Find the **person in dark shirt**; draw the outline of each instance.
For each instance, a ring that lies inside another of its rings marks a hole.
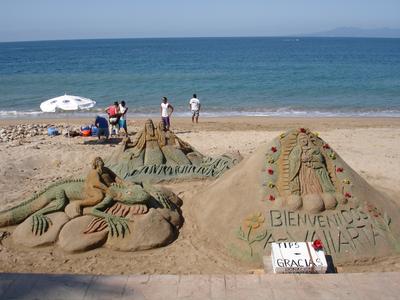
[[[95,120],[95,125],[98,129],[97,132],[97,136],[99,140],[102,135],[105,136],[107,140],[109,138],[108,125],[109,127],[107,119],[103,117],[98,115]]]

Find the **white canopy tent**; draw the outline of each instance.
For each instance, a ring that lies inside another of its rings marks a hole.
[[[86,98],[78,96],[69,95],[65,94],[65,95],[53,98],[45,101],[40,104],[40,109],[44,112],[69,111],[82,110],[93,108],[96,103],[96,101]]]

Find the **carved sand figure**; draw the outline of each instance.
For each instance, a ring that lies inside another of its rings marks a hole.
[[[128,238],[129,247],[125,245],[123,249],[130,251],[164,245],[173,239],[172,235],[176,235],[182,220],[176,196],[168,190],[156,188],[147,183],[139,184],[125,182],[104,166],[104,162],[100,157],[96,157],[92,163],[92,168],[85,179],[67,180],[55,183],[16,207],[0,212],[0,227],[9,226],[24,222],[17,227],[12,235],[17,242],[33,247],[56,242],[59,235],[62,248],[68,251],[81,251],[100,246],[106,242],[109,233],[111,237]],[[132,231],[132,224],[136,218],[141,225],[135,227],[136,233],[143,237],[143,233],[136,232],[143,229],[156,232],[159,225],[164,228],[155,240],[150,237],[144,240],[135,240],[136,236],[128,237]],[[112,243],[117,250],[121,241],[117,240]],[[81,243],[76,244],[76,238],[79,234],[81,238]],[[141,215],[150,217],[140,218]],[[71,245],[71,238],[75,244]],[[134,241],[132,245],[129,241]]]
[[[82,208],[95,205],[102,201],[106,195],[108,189],[113,183],[117,183],[121,184],[124,182],[110,170],[108,168],[104,167],[104,163],[101,157],[96,157],[92,163],[92,167],[85,179],[85,183],[84,188],[85,197],[83,200],[75,201],[74,204],[75,208],[75,212],[71,212],[71,217],[75,217],[82,214],[81,213]]]
[[[184,142],[175,135],[170,130],[166,129],[164,123],[160,121],[157,129],[159,141],[159,145],[166,160],[166,165],[176,166],[179,165],[190,165],[191,163],[190,159],[184,154],[191,152],[201,159],[204,157],[201,154],[191,148],[188,144]]]
[[[159,146],[159,138],[157,130],[154,125],[151,119],[146,121],[145,127],[144,138],[144,143],[139,140],[139,146],[143,145],[142,148],[145,151],[144,156],[144,165],[158,165],[164,163],[164,158]]]
[[[206,157],[199,152],[190,145],[182,140],[175,134],[166,128],[161,121],[156,128],[153,123],[149,118],[146,122],[142,131],[138,133],[135,140],[125,139],[122,146],[109,157],[106,161],[106,165],[122,178],[138,182],[145,180],[156,182],[171,179],[186,179],[217,177],[228,169],[238,163],[241,159],[241,155],[225,155],[215,158]]]
[[[253,267],[262,267],[263,258],[270,253],[271,243],[277,242],[322,241],[325,253],[332,256],[334,263],[351,264],[400,253],[400,210],[388,196],[374,189],[358,174],[324,141],[316,134],[305,128],[295,128],[283,133],[267,144],[262,146],[257,150],[237,168],[225,174],[203,192],[192,199],[195,220],[199,230],[198,236],[221,247],[221,252],[232,256]]]
[[[307,210],[316,212],[321,211],[325,208],[327,209],[331,209],[335,207],[337,202],[334,195],[335,193],[335,188],[332,182],[329,174],[326,168],[325,157],[321,154],[321,150],[313,143],[311,138],[306,133],[300,132],[297,137],[297,144],[292,150],[289,155],[289,184],[292,195],[290,201],[295,202],[300,207],[300,201]]]

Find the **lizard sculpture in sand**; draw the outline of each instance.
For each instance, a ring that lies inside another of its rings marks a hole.
[[[32,232],[37,235],[41,235],[48,230],[51,225],[51,220],[45,215],[54,212],[63,211],[67,204],[74,202],[76,210],[74,217],[82,214],[82,208],[89,206],[93,207],[91,211],[92,215],[102,218],[106,221],[109,227],[111,235],[124,236],[129,230],[127,223],[127,219],[113,215],[104,211],[117,201],[127,205],[138,204],[144,204],[145,206],[167,208],[175,211],[176,206],[164,193],[149,184],[127,184],[105,167],[103,161],[100,157],[96,157],[92,164],[92,169],[89,173],[86,179],[73,179],[61,181],[53,184],[49,186],[40,192],[36,193],[29,199],[17,206],[7,210],[0,212],[0,227],[14,225],[20,223],[30,216],[33,218],[32,227]]]

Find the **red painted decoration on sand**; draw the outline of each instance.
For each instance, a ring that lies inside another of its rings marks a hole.
[[[316,251],[321,250],[323,249],[323,245],[321,241],[322,240],[317,239],[319,240],[315,240],[312,245],[313,247]]]

